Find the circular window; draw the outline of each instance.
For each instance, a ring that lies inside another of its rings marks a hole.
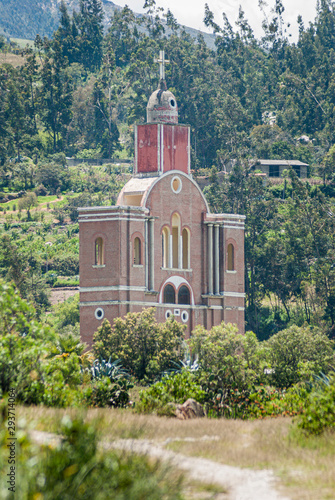
[[[104,310],[101,308],[97,308],[95,311],[95,315],[96,319],[100,320],[103,319],[104,315]]]
[[[171,310],[167,310],[165,313],[165,318],[168,319],[172,314]]]
[[[176,103],[174,99],[170,99],[170,106],[174,108],[176,105]]]
[[[171,183],[171,187],[174,193],[176,193],[176,194],[180,192],[182,188],[182,182],[180,178],[181,177],[176,176],[174,178],[173,176]]]
[[[188,321],[189,317],[189,315],[187,311],[183,311],[181,315],[181,318],[184,323],[186,323]]]

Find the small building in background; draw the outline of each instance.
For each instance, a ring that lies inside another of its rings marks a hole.
[[[302,162],[297,160],[277,160],[259,159],[252,167],[253,170],[260,170],[269,177],[282,177],[283,171],[288,169],[291,167],[296,173],[299,178],[307,178],[307,174],[308,164]]]
[[[193,180],[190,170],[190,126],[178,124],[178,109],[175,97],[166,87],[164,72],[164,52],[160,56],[161,75],[159,87],[150,97],[147,108],[147,123],[135,126],[135,153],[134,174],[121,191],[115,206],[89,207],[79,209],[80,264],[80,328],[82,341],[92,344],[93,335],[105,317],[112,323],[116,317],[121,317],[130,312],[138,312],[147,307],[156,307],[156,319],[162,322],[172,315],[180,322],[186,325],[186,337],[190,336],[193,329],[200,324],[209,329],[223,321],[237,324],[240,333],[244,333],[244,216],[235,214],[214,214],[210,212],[207,202],[198,184]]]

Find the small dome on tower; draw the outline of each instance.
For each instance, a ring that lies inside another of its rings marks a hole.
[[[147,122],[150,123],[160,122],[163,123],[178,123],[178,108],[175,96],[166,88],[166,84],[164,80],[160,80],[160,86],[157,90],[153,92],[149,99],[147,107]]]

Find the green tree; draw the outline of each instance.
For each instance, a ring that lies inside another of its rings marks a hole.
[[[129,313],[123,318],[116,318],[112,327],[106,318],[93,336],[94,344],[93,348],[95,356],[105,359],[121,359],[123,366],[139,380],[153,380],[163,371],[171,368],[172,364],[182,357],[184,326],[172,318],[163,323],[157,323],[154,316],[154,308],[144,310],[140,313]]]
[[[103,17],[104,17],[102,5],[100,0],[79,0],[79,13],[74,13],[74,18],[78,32],[78,37],[80,56],[82,64],[91,71],[94,71],[100,68],[102,62],[103,52]]]
[[[43,65],[40,71],[41,84],[38,97],[39,101],[39,107],[42,121],[52,137],[53,151],[55,154],[60,148],[61,142],[65,133],[66,127],[70,122],[71,118],[72,86],[66,68],[66,61],[61,54],[60,45],[56,42],[51,45],[49,41],[45,40],[43,45],[44,51]]]
[[[265,343],[269,365],[272,370],[270,376],[271,383],[277,387],[283,388],[287,388],[301,380],[308,379],[312,373],[318,374],[321,371],[326,374],[331,368],[335,360],[334,353],[334,342],[329,339],[326,334],[316,328],[291,326],[290,328],[281,331],[274,335]]]

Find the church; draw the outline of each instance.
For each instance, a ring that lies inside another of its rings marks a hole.
[[[135,125],[135,155],[133,176],[120,192],[115,206],[88,207],[79,209],[80,267],[80,329],[82,341],[92,344],[93,335],[105,317],[112,323],[115,317],[123,317],[129,312],[138,312],[148,307],[155,307],[157,320],[163,322],[172,315],[180,322],[186,325],[186,337],[190,336],[194,328],[199,324],[208,329],[224,321],[237,324],[240,333],[244,333],[244,215],[211,213],[203,193],[191,175],[190,162],[190,126],[178,124],[178,107],[175,97],[167,88],[165,80],[165,56],[162,50],[157,61],[160,65],[160,79],[158,89],[150,96],[147,107],[147,123]]]

